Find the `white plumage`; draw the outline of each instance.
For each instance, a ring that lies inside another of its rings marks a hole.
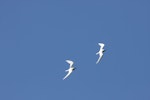
[[[104,49],[103,49],[105,45],[104,43],[99,43],[97,44],[101,47],[100,48],[99,52],[98,52],[95,54],[100,56],[99,57],[96,63],[96,64],[99,63],[99,62],[101,59],[103,55]]]
[[[67,74],[63,79],[63,80],[67,78],[73,71],[74,70],[76,69],[72,66],[74,62],[70,60],[66,60],[66,62],[70,65],[69,69],[68,69],[64,71],[69,72]]]

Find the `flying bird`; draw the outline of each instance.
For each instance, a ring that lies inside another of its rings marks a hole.
[[[97,44],[101,47],[100,48],[99,52],[98,52],[95,54],[100,56],[99,57],[96,63],[97,64],[101,59],[103,55],[103,53],[106,51],[103,49],[105,45],[106,44],[100,43]]]
[[[77,69],[76,68],[72,66],[74,62],[70,60],[66,60],[66,61],[70,66],[68,67],[70,68],[64,71],[69,72],[67,74],[63,79],[63,80],[67,78],[73,71],[73,70]]]

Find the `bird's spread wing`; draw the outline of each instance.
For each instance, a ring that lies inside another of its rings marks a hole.
[[[73,61],[69,60],[66,60],[67,63],[70,64],[70,68],[73,64]]]
[[[98,52],[95,54],[98,55],[100,53]]]
[[[99,53],[99,57],[96,63],[97,64],[99,62],[103,55],[103,53]]]
[[[103,43],[99,43],[99,44],[101,47],[102,48],[106,45]]]
[[[67,78],[72,72],[73,71],[68,71],[67,75],[63,78],[63,80]]]

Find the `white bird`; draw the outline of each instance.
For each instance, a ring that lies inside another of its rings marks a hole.
[[[73,71],[73,70],[77,69],[76,68],[72,66],[74,62],[70,60],[66,60],[67,63],[71,65],[70,66],[69,69],[65,70],[65,71],[69,73],[63,78],[63,80],[67,78]]]
[[[99,62],[103,55],[103,52],[106,50],[103,49],[105,45],[103,43],[99,43],[97,44],[101,47],[100,48],[99,52],[98,52],[95,54],[100,56],[99,57],[96,63],[97,64]]]

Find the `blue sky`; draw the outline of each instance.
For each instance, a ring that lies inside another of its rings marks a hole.
[[[150,15],[149,11],[150,7],[150,1],[146,0],[1,0],[0,3],[0,96],[0,100],[150,100],[150,45],[149,46],[150,40]],[[74,65],[77,69],[72,73],[70,77],[63,81],[62,78],[66,75],[65,71],[68,67],[68,64],[64,60],[69,59],[74,61]],[[97,56],[95,54],[99,49],[98,42],[102,42],[106,45],[105,47],[106,51],[100,63],[96,65]]]

